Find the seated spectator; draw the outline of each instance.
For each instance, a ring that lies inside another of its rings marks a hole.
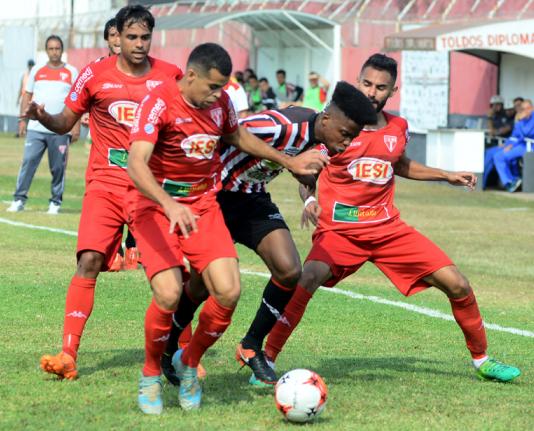
[[[264,77],[259,80],[259,84],[262,96],[262,104],[265,109],[278,109],[278,102],[275,94],[267,79]]]
[[[521,109],[521,105],[524,100],[524,98],[522,97],[517,97],[513,99],[513,103],[515,112],[514,122],[515,121],[519,120],[517,118]]]
[[[262,102],[262,94],[257,76],[253,74],[248,77],[248,91],[247,89],[249,106],[250,111],[254,112],[258,112],[264,109]]]
[[[330,85],[328,81],[321,77],[315,72],[310,72],[308,79],[309,79],[309,86],[304,93],[303,106],[313,109],[317,111],[321,111],[324,107],[327,97],[327,93]]]
[[[512,135],[506,140],[503,148],[496,152],[493,158],[494,163],[501,182],[509,192],[514,192],[518,190],[522,182],[521,178],[517,172],[513,172],[513,168],[526,152],[526,143],[525,138],[534,139],[534,123],[533,106],[531,100],[524,100],[521,105],[521,109],[516,123],[513,129]]]
[[[281,108],[286,107],[294,103],[302,100],[303,92],[303,88],[299,86],[294,85],[286,81],[286,71],[280,68],[276,73],[276,77],[278,85],[274,91],[279,102]]]
[[[513,117],[512,119],[507,116],[504,109],[504,99],[499,95],[491,96],[490,103],[490,108],[487,115],[488,119],[488,133],[490,138],[490,146],[497,145],[498,140],[492,138],[507,138],[511,134],[513,126]]]

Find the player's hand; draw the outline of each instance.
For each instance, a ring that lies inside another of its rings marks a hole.
[[[508,152],[514,147],[512,146],[514,145],[510,144],[508,145],[503,148],[503,152]]]
[[[19,137],[23,137],[26,136],[27,130],[27,122],[21,119],[18,123],[18,133]]]
[[[28,106],[25,111],[21,116],[20,118],[23,119],[37,120],[38,121],[44,117],[45,113],[44,104],[39,104],[34,101],[32,101]]]
[[[185,238],[189,238],[189,232],[198,232],[198,228],[196,222],[198,216],[194,214],[188,206],[180,204],[174,201],[171,205],[164,207],[164,211],[170,222],[169,233],[174,233],[177,225]]]
[[[449,184],[457,186],[466,186],[469,190],[473,190],[476,186],[478,178],[474,173],[468,172],[449,172],[448,175],[447,180]]]
[[[294,174],[301,175],[314,175],[319,173],[327,164],[330,158],[317,150],[310,150],[302,153],[297,156],[288,159],[286,168]]]
[[[318,222],[319,217],[321,213],[321,208],[316,201],[312,201],[304,208],[301,217],[301,228],[310,228],[310,223],[316,226]]]
[[[74,129],[71,133],[71,141],[69,142],[73,143],[79,140],[80,135],[80,131],[74,131]]]
[[[86,127],[89,127],[89,113],[84,113],[81,118],[80,122],[82,123],[80,124]]]

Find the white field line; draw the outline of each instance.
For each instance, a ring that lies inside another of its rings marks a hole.
[[[368,296],[337,288],[330,288],[320,287],[323,291],[346,296],[354,299],[367,300],[372,302],[396,307],[400,308],[430,317],[442,319],[443,320],[454,321],[453,316],[439,311],[424,307],[414,305],[400,301],[394,301],[376,296]],[[77,232],[35,225],[13,221],[8,219],[0,218],[0,223],[2,223],[14,226],[65,234],[71,236],[77,236]],[[505,332],[526,337],[534,338],[534,332],[510,327],[505,327],[495,324],[484,322],[486,328],[501,332]],[[267,273],[241,269],[241,273],[248,275],[258,276],[264,278],[269,278],[271,274]]]

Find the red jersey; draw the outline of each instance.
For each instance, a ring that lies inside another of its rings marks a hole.
[[[345,151],[331,158],[329,163],[319,176],[319,186],[318,202],[322,209],[317,229],[342,231],[346,233],[367,236],[376,236],[376,230],[386,223],[399,218],[399,211],[394,205],[394,172],[393,167],[403,154],[409,138],[408,125],[405,119],[384,112],[388,125],[376,131],[363,131],[356,137]]]
[[[176,82],[167,81],[149,94],[141,103],[137,111],[131,132],[130,141],[147,141],[153,143],[155,147],[148,165],[156,179],[169,194],[181,202],[194,203],[195,208],[200,211],[210,206],[217,192],[221,187],[221,179],[220,140],[221,136],[235,132],[238,127],[237,117],[227,94],[223,90],[219,100],[208,108],[200,109],[193,106],[184,99]],[[155,205],[153,201],[137,192],[137,208]]]
[[[130,131],[137,106],[149,91],[169,79],[181,79],[182,73],[178,66],[150,57],[151,70],[140,78],[126,75],[117,68],[118,56],[114,55],[90,64],[80,72],[65,101],[66,106],[79,115],[89,111],[90,115],[89,123],[93,141],[86,173],[86,181],[87,189],[96,189],[111,190],[118,193],[124,193],[130,181],[126,171],[127,163],[127,151]]]

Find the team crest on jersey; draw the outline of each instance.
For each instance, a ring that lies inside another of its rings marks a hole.
[[[69,75],[68,73],[64,72],[60,72],[60,77],[62,81],[66,81],[68,79]]]
[[[348,166],[347,169],[354,180],[358,180],[364,182],[368,182],[382,185],[387,183],[393,177],[393,169],[390,162],[375,158],[367,157],[363,157],[352,161]]]
[[[155,88],[161,84],[162,84],[163,81],[153,80],[147,80],[146,82],[146,86],[149,91],[153,90]]]
[[[219,140],[220,136],[209,135],[205,134],[197,134],[189,137],[185,139],[181,142],[181,147],[185,153],[187,157],[204,160],[205,159],[212,159]]]
[[[384,142],[386,146],[390,152],[393,152],[397,144],[397,136],[389,135],[384,135]]]
[[[222,108],[218,107],[211,110],[210,111],[210,115],[212,119],[219,128],[222,126],[223,120],[223,113]]]
[[[131,101],[123,100],[121,101],[117,101],[109,105],[108,110],[109,114],[119,123],[127,126],[132,127],[136,111],[138,104]]]

